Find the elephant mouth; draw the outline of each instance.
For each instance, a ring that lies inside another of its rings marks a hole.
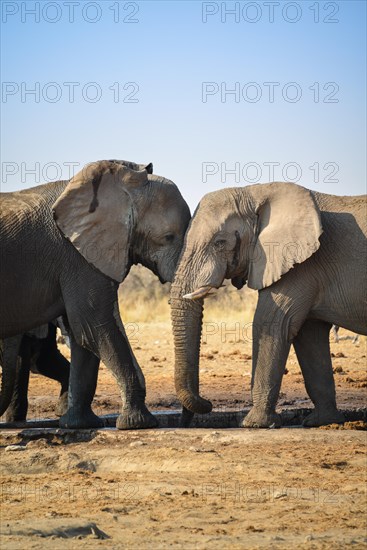
[[[157,276],[161,284],[165,284],[170,281],[165,280],[167,279],[162,278],[162,276],[158,273],[156,273]]]
[[[168,280],[164,277],[161,274],[159,270],[157,262],[154,262],[152,267],[151,269],[153,272],[158,278],[161,284],[164,284],[168,282]]]
[[[209,293],[214,287],[210,286],[204,286],[199,288],[191,293],[184,295],[183,296],[184,299],[191,300],[196,300],[201,299],[208,295]]]

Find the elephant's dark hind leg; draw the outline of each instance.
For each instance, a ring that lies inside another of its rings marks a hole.
[[[305,419],[303,424],[308,427],[319,426],[334,423],[340,423],[344,422],[344,416],[337,410],[336,403],[335,384],[333,375],[329,341],[329,336],[331,324],[321,321],[313,320],[309,320],[304,323],[293,342],[295,350],[303,375],[307,392],[315,406],[315,410]]]
[[[99,363],[100,361],[98,357],[88,350],[82,347],[75,341],[74,336],[70,333],[71,355],[71,362],[69,386],[68,399],[68,410],[60,419],[60,427],[67,428],[84,428],[103,427],[104,423],[100,418],[93,413],[91,406],[95,392],[97,383]]]
[[[28,405],[28,389],[30,372],[31,356],[31,338],[24,336],[21,343],[16,368],[16,374],[14,388],[11,402],[6,412],[6,422],[24,421],[26,420]]]
[[[48,335],[46,339],[41,340],[40,352],[37,358],[36,363],[37,372],[60,383],[61,387],[59,400],[56,409],[56,415],[61,416],[66,413],[68,406],[68,391],[70,371],[70,362],[62,355],[57,346],[56,335],[56,326],[51,323],[49,323]]]

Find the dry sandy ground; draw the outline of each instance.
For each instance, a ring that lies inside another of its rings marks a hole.
[[[244,324],[239,321],[225,321],[218,323],[208,322],[204,325],[201,352],[200,379],[202,395],[212,401],[216,410],[240,410],[251,405],[250,385],[251,377],[251,323]],[[180,406],[175,394],[173,376],[174,357],[170,323],[129,323],[125,325],[131,344],[145,375],[147,387],[147,401],[149,408],[155,410],[166,409],[179,409]],[[367,384],[366,356],[367,350],[367,337],[361,336],[357,344],[353,344],[353,333],[340,329],[340,343],[335,343],[331,335],[331,347],[337,394],[337,400],[339,408],[354,408],[366,406]],[[31,375],[28,418],[37,418],[54,417],[54,410],[59,392],[59,387],[56,382],[41,376]],[[295,354],[292,348],[287,365],[288,373],[284,376],[279,402],[279,408],[290,407],[294,408],[311,407],[312,403],[308,398]],[[100,370],[98,385],[94,403],[94,411],[100,415],[118,412],[120,405],[120,396],[115,380],[103,364]],[[61,351],[70,359],[70,354],[67,346],[59,345]]]
[[[85,435],[88,441],[80,442],[60,435],[29,442],[19,450],[5,450],[7,446],[19,443],[21,436],[16,432],[2,431],[0,443],[1,487],[1,546],[6,549],[43,548],[183,548],[188,549],[235,548],[346,548],[366,548],[366,432],[361,430],[289,429],[277,430],[228,430],[174,429],[122,432],[107,429]],[[248,327],[233,322],[222,325],[207,324],[202,349],[201,380],[202,394],[212,400],[217,409],[241,409],[250,403],[251,338]],[[173,352],[169,325],[162,323],[129,325],[128,330],[133,347],[146,376],[148,405],[153,409],[178,409],[173,383]],[[341,342],[331,343],[339,407],[346,408],[366,407],[366,337],[355,345],[346,331],[340,331]],[[31,376],[29,418],[52,417],[58,391],[57,384],[38,376]],[[289,359],[278,407],[310,407],[293,351]],[[94,409],[99,414],[119,411],[119,396],[115,381],[102,366]],[[360,423],[345,427],[362,427]]]

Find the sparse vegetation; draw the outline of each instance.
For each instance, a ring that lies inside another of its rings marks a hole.
[[[122,318],[126,322],[148,322],[155,321],[159,322],[170,321],[170,309],[169,305],[170,283],[162,285],[154,274],[142,266],[133,266],[128,276],[119,289],[119,301]],[[239,291],[234,288],[228,280],[227,285],[205,299],[204,321],[215,322],[231,319],[244,323],[252,321],[257,299],[257,292],[245,288]]]

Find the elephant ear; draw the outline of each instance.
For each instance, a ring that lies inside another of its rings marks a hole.
[[[129,265],[129,249],[134,220],[134,208],[129,189],[148,184],[147,170],[135,171],[125,166],[108,161],[102,161],[87,165],[71,179],[64,191],[53,205],[54,218],[58,227],[65,236],[88,262],[104,274],[116,281],[121,282],[126,276]]]
[[[298,185],[291,183],[274,183],[254,186],[252,195],[255,202],[255,210],[257,217],[254,242],[250,253],[249,264],[248,287],[258,290],[269,286],[278,280],[294,266],[303,262],[318,250],[320,245],[319,238],[322,233],[321,219],[320,212],[310,191]]]

